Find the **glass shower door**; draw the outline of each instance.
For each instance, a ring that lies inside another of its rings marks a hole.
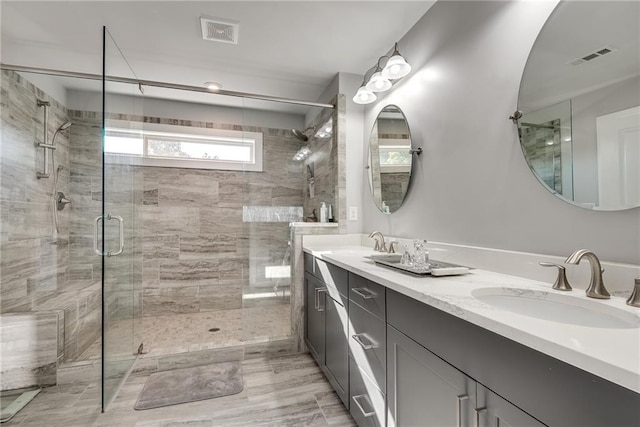
[[[141,142],[133,138],[124,146],[114,146],[109,137],[120,130],[141,131],[141,123],[135,120],[143,115],[143,96],[139,85],[112,81],[108,76],[114,76],[137,80],[126,59],[105,27],[103,33],[103,98],[102,125],[103,147],[102,214],[95,219],[96,237],[96,250],[102,257],[102,410],[106,409],[130,371],[141,348],[140,309],[142,253],[141,219],[142,189],[142,171],[132,161]]]

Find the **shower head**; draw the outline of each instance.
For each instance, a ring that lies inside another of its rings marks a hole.
[[[293,133],[295,137],[304,142],[307,142],[308,140],[308,136],[303,133],[304,132],[296,129],[293,129],[292,132]]]
[[[67,121],[58,128],[58,131],[65,130],[69,128],[73,123],[71,121]]]
[[[68,129],[73,123],[70,121],[66,121],[68,122],[63,123],[55,132],[51,141],[51,145],[54,145],[56,136],[57,136],[60,131]]]
[[[309,140],[309,136],[307,134],[308,131],[312,131],[315,129],[311,126],[309,127],[308,127],[302,131],[295,129],[292,130],[292,132],[297,138],[303,142],[307,142]]]

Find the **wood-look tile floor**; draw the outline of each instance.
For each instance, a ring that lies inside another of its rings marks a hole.
[[[56,386],[44,389],[29,405],[3,426],[87,427],[92,426],[174,427],[251,426],[355,426],[354,422],[309,353],[267,358],[242,360],[244,389],[240,394],[185,404],[135,412],[133,407],[149,375],[131,375],[123,385],[108,411],[102,415],[99,411],[100,384]]]

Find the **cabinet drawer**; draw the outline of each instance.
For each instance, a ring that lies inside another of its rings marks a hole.
[[[367,427],[371,426],[382,427],[387,425],[385,419],[386,415],[385,395],[377,389],[377,388],[358,367],[352,359],[350,359],[350,413],[357,424],[361,427]]]
[[[305,253],[304,258],[305,271],[315,276],[328,286],[336,289],[343,295],[348,295],[348,272],[341,268],[317,258],[309,254]]]
[[[353,359],[360,368],[377,386],[381,391],[386,392],[386,325],[384,321],[376,317],[356,304],[352,303],[349,307],[350,330],[349,333],[349,346]]]
[[[385,287],[349,272],[349,299],[355,302],[367,310],[380,319],[385,320],[385,311],[386,296]]]

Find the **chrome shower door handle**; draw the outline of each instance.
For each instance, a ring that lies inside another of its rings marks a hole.
[[[95,218],[94,223],[94,251],[97,255],[102,256],[105,254],[98,248],[99,230],[99,222],[103,220],[103,216],[99,216]]]
[[[107,220],[114,219],[118,221],[119,233],[119,244],[117,252],[107,252],[107,256],[116,256],[122,254],[124,249],[124,221],[121,216],[115,215],[107,214]]]
[[[119,255],[123,253],[124,247],[124,221],[122,217],[117,215],[107,214],[104,216],[99,216],[95,218],[94,225],[94,251],[97,255],[110,257]],[[119,231],[119,241],[118,250],[115,252],[102,252],[98,246],[99,234],[99,225],[100,221],[104,221],[105,217],[107,221],[108,220],[114,219],[118,221]]]

